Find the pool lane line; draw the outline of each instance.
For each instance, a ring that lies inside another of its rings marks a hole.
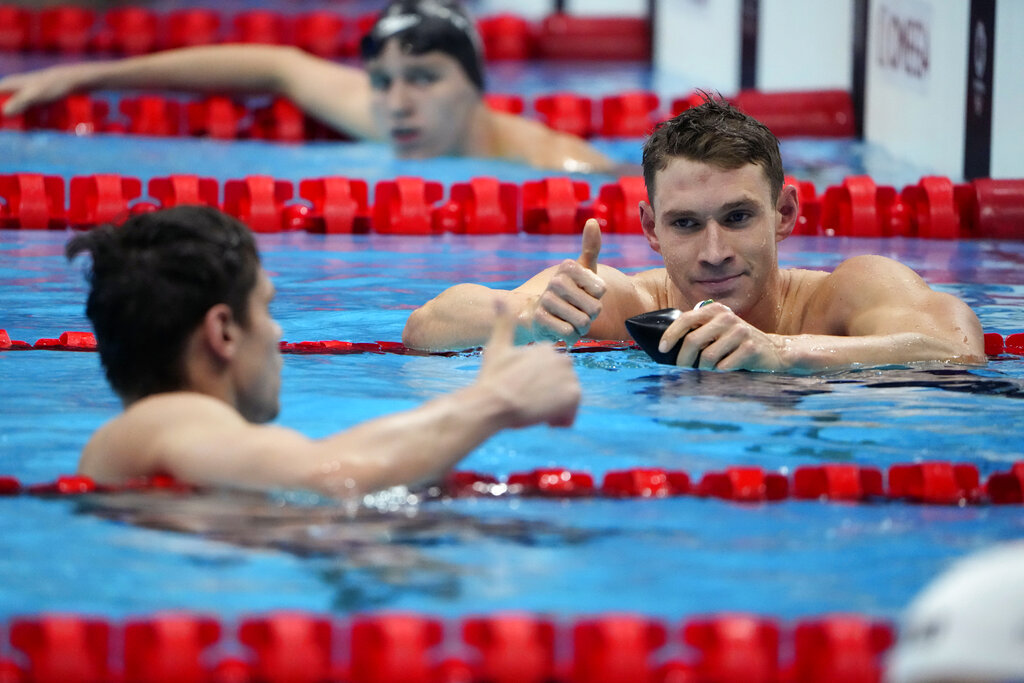
[[[555,467],[512,473],[505,478],[466,470],[452,471],[443,481],[424,490],[426,500],[467,497],[514,497],[659,499],[685,496],[754,504],[793,500],[851,503],[903,502],[950,506],[1018,505],[1024,503],[1024,460],[1013,463],[1008,471],[992,472],[983,483],[977,465],[940,461],[891,465],[883,478],[881,468],[833,463],[797,467],[791,472],[773,472],[750,466],[732,466],[719,471],[706,472],[698,479],[685,472],[652,468],[634,468],[606,472],[599,487],[590,473]],[[16,477],[0,476],[0,496],[71,496],[87,494],[150,491],[190,492],[198,489],[165,476],[135,479],[123,485],[102,485],[83,475],[64,475],[51,482],[24,485]]]
[[[407,347],[400,342],[381,341],[365,342],[352,342],[336,340],[316,340],[295,342],[281,341],[280,348],[282,353],[299,354],[332,354],[337,355],[369,353],[375,354],[424,355],[456,355],[478,351],[480,347],[460,351],[428,352]],[[11,350],[96,351],[96,340],[91,332],[67,331],[54,338],[41,338],[33,343],[11,339],[5,329],[0,329],[0,350]],[[997,357],[1005,354],[1019,356],[1024,355],[1024,331],[1005,335],[998,333],[985,333],[985,354],[991,357]],[[578,353],[627,350],[640,348],[632,341],[583,339],[575,343],[570,350]],[[701,301],[698,307],[706,303]]]
[[[223,202],[219,201],[219,180],[179,174],[145,178],[112,174],[73,175],[66,190],[64,177],[22,172],[0,175],[0,199],[7,199],[0,228],[22,230],[88,229],[132,216],[178,205],[188,196],[193,203],[214,207],[239,219],[257,233],[305,232],[314,234],[477,235],[579,235],[585,219],[595,218],[606,233],[639,234],[641,227],[629,208],[648,198],[643,176],[625,176],[602,185],[592,200],[590,185],[567,176],[550,176],[517,184],[479,176],[444,187],[442,183],[417,176],[403,176],[376,181],[371,197],[367,181],[340,176],[306,178],[297,182],[260,175],[223,180]],[[946,177],[928,176],[902,188],[877,185],[870,176],[849,176],[819,194],[814,183],[789,176],[784,180],[798,192],[800,210],[794,236],[1020,240],[1019,217],[1024,205],[1024,179],[975,178],[963,184]]]
[[[232,618],[172,609],[120,620],[71,612],[18,615],[0,623],[0,632],[7,633],[13,650],[0,651],[0,668],[6,680],[161,681],[321,681],[325,683],[402,683],[426,681],[589,683],[617,681],[879,681],[885,653],[897,642],[895,622],[865,613],[823,613],[790,619],[734,610],[671,618],[618,611],[587,614],[505,611],[449,617],[418,611],[377,610],[348,615],[283,610],[245,613]]]

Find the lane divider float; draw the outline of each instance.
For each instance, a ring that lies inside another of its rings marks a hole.
[[[624,177],[601,186],[592,202],[590,184],[565,176],[526,181],[521,186],[491,177],[477,177],[445,187],[440,183],[412,175],[376,182],[371,203],[367,181],[339,176],[304,179],[297,183],[260,175],[222,181],[183,173],[151,178],[144,184],[141,178],[111,174],[73,176],[65,187],[64,177],[32,173],[0,174],[0,229],[89,229],[105,223],[124,221],[128,216],[184,204],[213,206],[239,218],[255,232],[305,231],[312,233],[429,235],[456,234],[580,234],[585,220],[595,218],[606,233],[641,233],[634,207],[647,198],[643,177]],[[928,176],[902,189],[878,185],[868,176],[851,176],[819,195],[813,183],[788,177],[800,196],[800,213],[794,234],[848,237],[913,237],[931,239],[1024,239],[1024,179],[979,179],[956,184],[947,177]]]
[[[454,355],[476,350],[441,352],[429,352],[409,348],[400,342],[385,341],[357,342],[334,340],[316,340],[295,342],[282,341],[278,344],[282,353],[339,355],[368,353],[377,354],[424,355]],[[20,340],[12,340],[6,330],[0,328],[0,350],[96,351],[96,340],[93,333],[81,331],[66,331],[54,338],[39,338],[33,343]],[[984,333],[985,353],[992,358],[1024,355],[1024,331],[1004,336],[998,333]],[[583,339],[576,342],[569,350],[575,353],[617,351],[639,348],[633,341]]]
[[[198,7],[178,9],[163,13],[140,6],[122,6],[100,13],[86,7],[64,5],[37,9],[0,4],[0,51],[44,51],[64,54],[105,53],[136,55],[163,49],[232,42],[283,45],[291,45],[325,58],[358,56],[360,38],[370,31],[378,15],[374,13],[346,15],[324,9],[295,13],[262,8],[233,12]],[[651,39],[649,22],[643,17],[616,16],[590,17],[556,13],[533,22],[509,12],[479,18],[477,25],[487,60],[565,59],[650,61]]]
[[[993,472],[983,483],[977,466],[972,464],[934,461],[891,465],[884,476],[880,468],[843,463],[800,466],[788,473],[767,471],[757,466],[732,466],[693,478],[686,472],[653,468],[635,468],[607,471],[599,485],[589,472],[553,467],[513,473],[504,478],[461,469],[449,473],[443,481],[425,491],[429,498],[489,497],[622,498],[658,499],[684,496],[718,499],[740,503],[764,503],[788,500],[815,500],[824,502],[861,503],[905,502],[919,504],[969,506],[986,505],[1018,505],[1024,502],[1024,461],[1015,462],[1009,470]],[[0,475],[0,495],[61,496],[152,490],[192,491],[197,489],[166,476],[140,479],[121,485],[98,484],[86,475],[62,475],[53,481],[25,485],[15,477]]]
[[[755,614],[733,613],[691,617],[676,623],[635,614],[611,614],[561,619],[525,613],[499,613],[448,620],[412,612],[368,613],[341,618],[313,613],[281,611],[242,617],[232,622],[200,614],[164,613],[119,621],[79,615],[42,614],[12,619],[0,627],[20,661],[0,653],[0,676],[5,680],[44,683],[131,681],[138,683],[200,683],[215,682],[310,683],[626,683],[744,681],[748,683],[877,682],[882,675],[882,657],[895,641],[895,629],[889,621],[858,614],[830,614],[787,622]]]

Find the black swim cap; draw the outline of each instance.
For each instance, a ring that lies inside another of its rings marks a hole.
[[[378,56],[389,39],[396,38],[407,53],[418,55],[433,51],[441,51],[451,56],[459,62],[470,81],[483,93],[484,87],[481,41],[473,20],[460,4],[452,0],[394,0],[379,16],[372,29],[361,41],[361,55],[365,61]]]

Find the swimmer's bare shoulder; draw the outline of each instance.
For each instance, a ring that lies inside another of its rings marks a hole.
[[[983,333],[977,317],[967,304],[951,294],[934,291],[914,270],[895,260],[880,255],[858,255],[843,261],[829,274],[816,276],[813,294],[808,298],[805,332],[854,336],[906,332],[920,333],[952,344],[951,356],[970,360],[983,359]]]
[[[244,429],[247,423],[236,411],[222,401],[196,392],[174,392],[153,395],[133,403],[121,414],[98,429],[83,449],[78,468],[79,473],[88,476],[101,483],[118,484],[133,478],[151,476],[158,473],[168,474],[168,465],[197,442],[227,431]]]
[[[521,116],[493,110],[489,110],[492,126],[492,156],[526,163],[541,168],[570,172],[612,172],[617,168],[616,163],[607,157],[585,140],[570,134],[553,130],[542,123]]]

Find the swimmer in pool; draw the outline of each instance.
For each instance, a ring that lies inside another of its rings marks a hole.
[[[360,44],[365,70],[324,60],[292,47],[253,45],[221,45],[180,49],[120,60],[66,65],[0,78],[0,93],[13,93],[3,108],[3,115],[15,115],[32,106],[59,99],[73,92],[100,89],[148,88],[218,92],[264,92],[288,98],[309,115],[351,137],[389,142],[398,157],[414,159],[442,156],[466,156],[505,159],[560,171],[615,172],[618,166],[582,139],[550,129],[538,122],[490,109],[484,101],[484,68],[480,40],[471,17],[453,0],[394,0],[383,12]]]
[[[704,369],[815,372],[858,365],[873,366],[920,361],[985,362],[983,334],[976,315],[958,298],[931,290],[914,271],[886,257],[863,255],[846,260],[830,273],[778,267],[778,243],[791,234],[799,214],[796,187],[785,185],[777,138],[763,125],[720,100],[706,96],[706,101],[658,127],[645,144],[642,163],[649,200],[639,203],[640,222],[649,246],[663,258],[664,267],[629,276],[598,262],[602,236],[595,220],[585,225],[580,257],[547,269],[511,292],[471,284],[456,285],[411,314],[402,336],[407,346],[432,350],[466,348],[482,344],[494,325],[494,301],[502,301],[517,314],[516,341],[563,340],[570,344],[583,337],[628,341],[625,319],[650,311],[672,307],[684,311],[661,336],[660,350],[665,353],[683,338],[675,363]],[[714,303],[694,308],[708,298]]]
[[[432,400],[414,409],[367,422],[316,441],[284,427],[263,425],[277,415],[282,360],[278,346],[281,330],[268,311],[275,288],[262,268],[253,236],[242,223],[212,208],[184,206],[132,217],[120,227],[105,226],[73,237],[66,246],[69,259],[84,251],[92,255],[87,313],[94,326],[100,357],[110,384],[125,404],[124,412],[98,429],[83,450],[78,471],[101,483],[115,484],[162,473],[194,485],[255,490],[303,489],[342,499],[397,485],[414,485],[437,479],[477,446],[500,430],[544,423],[565,427],[573,422],[581,392],[570,360],[549,346],[517,347],[513,344],[514,323],[510,312],[500,315],[474,384]]]

